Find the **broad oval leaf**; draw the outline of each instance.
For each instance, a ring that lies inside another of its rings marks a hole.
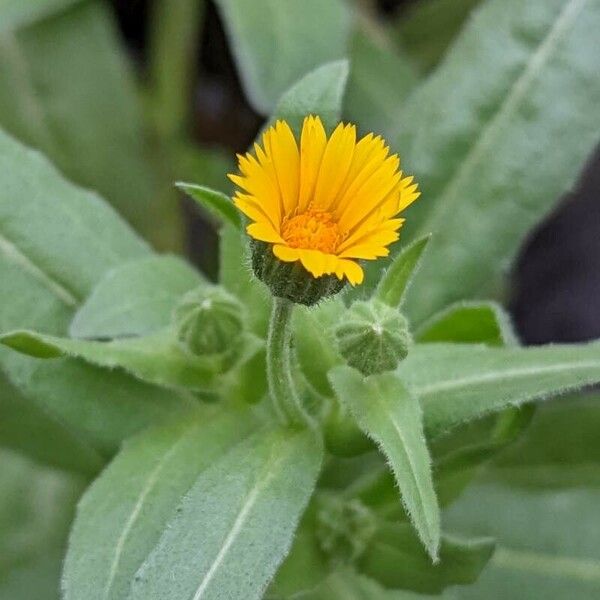
[[[600,136],[600,79],[597,75],[600,6],[596,0],[491,0],[477,10],[439,69],[408,99],[402,116],[403,126],[398,139],[404,161],[419,182],[423,195],[410,211],[411,230],[418,234],[434,232],[430,247],[406,300],[407,313],[419,323],[452,302],[493,292],[528,231],[550,211],[561,196],[571,188]]]
[[[325,3],[320,0],[278,0],[274,3],[267,0],[217,0],[216,4],[220,10],[237,63],[247,96],[255,109],[264,114],[271,112],[281,94],[295,81],[312,69],[325,62],[344,57],[351,16],[347,7],[341,0],[330,0]],[[307,53],[307,43],[311,45]]]
[[[430,556],[436,561],[440,540],[440,513],[432,478],[430,457],[423,433],[422,415],[418,399],[410,394],[399,378],[394,373],[383,373],[365,378],[357,371],[347,366],[339,366],[330,371],[329,378],[341,402],[348,407],[363,432],[375,441],[387,458],[397,481],[405,508]]]
[[[430,342],[481,343],[492,346],[512,345],[516,343],[516,335],[512,327],[509,316],[500,305],[492,302],[462,302],[451,306],[435,315],[420,326],[415,333],[415,340],[422,343]]]
[[[136,571],[154,547],[182,499],[198,478],[227,452],[248,437],[258,425],[248,410],[217,414],[204,410],[147,431],[126,442],[122,450],[82,497],[72,531],[63,576],[64,600],[121,600],[126,597]]]
[[[531,348],[508,347],[504,348],[491,348],[480,345],[436,344],[416,345],[398,368],[397,374],[419,399],[423,408],[425,428],[429,436],[433,437],[462,423],[508,407],[543,399],[600,382],[600,342],[580,345],[559,345]]]
[[[214,600],[224,598],[231,600],[257,600],[262,597],[267,585],[290,548],[295,529],[313,490],[322,460],[322,445],[313,431],[294,432],[281,429],[263,429],[214,461],[213,466],[201,475],[184,499],[155,548],[138,570],[129,596],[130,600],[163,600],[167,597],[177,600]]]
[[[201,285],[205,280],[198,272],[180,258],[173,256],[149,256],[141,259],[126,262],[108,271],[95,287],[75,315],[69,330],[70,336],[78,338],[109,338],[149,334],[169,325],[172,312],[178,300],[187,292]]]

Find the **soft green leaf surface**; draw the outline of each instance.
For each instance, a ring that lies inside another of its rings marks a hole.
[[[266,338],[268,324],[272,300],[267,288],[253,276],[247,253],[248,235],[229,225],[224,225],[220,231],[220,260],[219,265],[220,275],[219,279],[222,285],[230,292],[239,298],[245,306],[252,307],[248,312],[249,321],[251,330],[258,335]]]
[[[432,565],[429,556],[422,548],[417,537],[408,524],[386,523],[382,522],[359,564],[360,570],[389,588],[409,589],[422,593],[439,593],[449,586],[459,584],[469,584],[475,581],[493,553],[494,542],[491,538],[463,539],[448,535],[442,535],[440,547],[439,563]]]
[[[491,348],[479,345],[435,344],[416,345],[399,367],[397,373],[419,399],[423,408],[425,425],[428,434],[433,437],[463,422],[476,419],[507,407],[543,399],[596,383],[600,381],[600,343],[577,345],[560,345],[530,348]]]
[[[500,305],[492,302],[462,302],[451,306],[437,314],[423,324],[415,333],[415,337],[418,342],[445,342],[468,343],[481,343],[492,346],[502,346],[515,343],[516,337],[511,325],[510,318]]]
[[[277,429],[260,431],[214,461],[212,467],[203,473],[192,487],[157,545],[138,571],[132,587],[131,600],[178,599],[208,600],[212,599],[251,600],[261,598],[270,579],[289,550],[297,523],[312,493],[322,459],[322,446],[311,431],[297,432]]]
[[[434,600],[455,600],[456,598],[453,592],[444,593],[443,596],[434,596],[424,595],[402,590],[387,590],[374,581],[364,576],[359,575],[347,569],[340,569],[315,589],[293,596],[293,600]]]
[[[398,51],[382,32],[372,30],[374,25],[370,24],[354,32],[351,39],[349,51],[351,66],[344,106],[344,114],[351,121],[357,123],[363,133],[375,132],[385,137],[390,133],[398,130],[401,105],[414,87],[417,77],[411,61],[406,54]]]
[[[103,458],[92,448],[67,429],[56,419],[43,410],[40,406],[28,401],[0,372],[0,446],[13,449],[26,455],[39,463],[55,467],[87,474],[96,474],[104,464]]]
[[[600,440],[598,434],[600,430],[600,397],[597,393],[586,396],[565,398],[549,403],[538,410],[524,436],[500,455],[494,463],[494,468],[487,471],[489,478],[501,479],[513,484],[530,487],[600,486]]]
[[[398,24],[398,31],[402,48],[424,71],[429,71],[440,61],[449,45],[454,39],[475,7],[480,4],[482,0],[421,0],[409,8],[407,14],[403,15]]]
[[[3,600],[59,600],[60,570],[69,527],[74,511],[75,502],[82,488],[81,482],[63,473],[38,466],[22,456],[5,450],[0,450],[0,460],[2,467],[0,471],[0,596]]]
[[[80,358],[92,364],[110,368],[119,367],[142,380],[165,387],[203,389],[210,387],[214,382],[216,376],[223,368],[223,362],[219,358],[207,357],[198,357],[184,351],[172,330],[168,329],[147,336],[119,339],[107,342],[80,340],[45,335],[29,331],[18,331],[0,335],[0,343],[30,356],[48,359],[62,357]],[[251,354],[256,352],[260,344],[255,339],[248,339],[244,345],[250,345]]]
[[[220,222],[226,221],[236,228],[240,229],[242,225],[241,220],[241,214],[234,205],[230,197],[220,192],[201,185],[192,184],[190,183],[179,182],[175,185],[188,195]]]
[[[99,191],[130,222],[161,249],[171,249],[180,247],[181,223],[174,192],[164,173],[163,164],[149,156],[149,148],[144,137],[136,89],[119,43],[109,7],[101,1],[83,2],[59,11],[26,27],[4,29],[5,24],[0,7],[0,125],[28,145],[40,149],[74,182]],[[26,13],[47,11],[49,1],[21,0],[21,16],[13,26],[27,24]]]
[[[146,334],[154,332],[169,325],[172,312],[178,300],[187,292],[201,285],[204,281],[200,273],[176,256],[150,256],[141,259],[123,263],[107,272],[94,288],[74,317],[69,329],[70,336],[81,338],[108,338]]]
[[[406,293],[410,286],[412,278],[418,269],[423,254],[430,240],[430,236],[425,236],[402,249],[400,253],[393,261],[380,280],[376,293],[377,297],[382,301],[391,306],[400,308]]]
[[[325,64],[308,73],[283,93],[273,113],[273,119],[282,119],[288,122],[296,134],[300,133],[303,120],[308,114],[319,115],[327,129],[331,131],[341,119],[342,105],[349,69],[346,59]]]
[[[343,58],[350,24],[349,10],[341,0],[330,0],[324,3],[320,0],[255,0],[251,2],[244,0],[217,0],[217,5],[224,21],[232,49],[235,55],[246,94],[256,110],[264,114],[269,113],[282,93],[295,81],[312,69],[325,62]]]
[[[80,503],[70,542],[63,575],[64,600],[121,600],[126,597],[136,571],[156,544],[179,503],[196,480],[216,461],[248,436],[256,424],[248,411],[211,415],[205,411],[190,415],[184,420],[175,420],[145,432],[128,441],[115,459],[89,489]]]
[[[466,494],[444,517],[448,527],[472,535],[492,535],[497,538],[497,549],[490,563],[477,583],[460,591],[459,598],[467,600],[527,600],[542,598],[549,600],[591,600],[600,596],[600,531],[596,525],[600,498],[598,490],[567,490],[559,492],[542,492],[532,493],[491,485],[478,485],[471,488]]]
[[[149,249],[97,196],[74,187],[62,178],[49,163],[36,152],[25,148],[0,132],[0,177],[4,196],[0,206],[0,280],[9,284],[0,286],[0,332],[27,327],[59,336],[65,333],[74,311],[96,283],[113,267],[128,260],[149,256]],[[89,448],[80,455],[113,452],[123,439],[156,419],[189,406],[189,402],[167,392],[142,384],[123,374],[90,367],[73,360],[41,361],[22,356],[9,349],[1,349],[0,356],[3,370],[11,382],[28,401],[36,404],[38,414],[48,416],[50,428],[58,424],[68,437]],[[46,444],[61,446],[66,442],[47,438]]]
[[[432,242],[407,298],[407,313],[418,323],[454,301],[492,293],[527,233],[553,208],[557,200],[571,188],[600,136],[600,78],[596,75],[599,54],[600,4],[597,0],[489,0],[477,11],[438,70],[406,101],[398,143],[406,169],[417,176],[423,195],[407,213],[407,230],[418,235],[433,232]]]
[[[432,479],[430,458],[423,433],[422,416],[418,400],[410,394],[399,379],[393,373],[383,373],[365,378],[357,371],[345,365],[333,369],[329,376],[333,387],[342,403],[348,406],[363,431],[376,442],[387,457],[401,492],[403,502],[425,547],[433,559],[437,559],[440,536],[440,515]]]
[[[1,0],[0,5],[0,34],[6,31],[32,24],[53,14],[61,11],[80,0]]]

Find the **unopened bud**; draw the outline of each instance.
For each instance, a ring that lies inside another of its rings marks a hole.
[[[355,302],[344,316],[344,321],[337,326],[335,332],[340,352],[350,366],[354,367],[365,375],[369,375],[395,369],[400,361],[407,356],[411,340],[406,319],[395,309],[376,299]]]

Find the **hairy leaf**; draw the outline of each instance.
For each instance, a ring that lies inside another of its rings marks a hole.
[[[470,535],[494,535],[497,539],[497,549],[489,565],[478,582],[462,590],[460,598],[478,600],[484,598],[488,600],[529,600],[533,598],[542,598],[550,600],[587,600],[600,595],[600,531],[594,524],[597,519],[597,511],[600,494],[597,489],[592,490],[578,489],[555,492],[527,492],[494,485],[478,485],[472,487],[460,501],[445,515],[447,526]]]
[[[0,125],[25,143],[41,150],[73,181],[96,190],[115,206],[124,217],[161,249],[175,249],[181,245],[181,224],[174,193],[158,161],[151,157],[142,131],[141,114],[134,82],[119,43],[109,7],[98,1],[73,3],[65,0],[43,1],[22,0],[17,14],[7,16],[12,25],[6,28],[5,1],[0,4]],[[50,4],[55,8],[50,15]]]
[[[417,272],[423,254],[430,240],[430,236],[426,236],[405,247],[404,247],[385,272],[380,281],[376,291],[376,295],[380,300],[393,307],[401,308],[405,296],[410,286],[413,276]]]
[[[171,597],[204,600],[227,598],[231,600],[252,600],[261,598],[270,579],[290,548],[295,528],[313,490],[322,459],[322,447],[314,433],[276,429],[260,431],[214,461],[213,466],[201,475],[190,490],[156,546],[137,573],[129,598],[149,600]]]
[[[38,358],[51,359],[61,357],[80,358],[92,364],[110,368],[119,367],[142,380],[161,386],[176,388],[190,388],[200,390],[212,387],[216,377],[224,368],[224,363],[221,357],[199,357],[185,351],[178,342],[173,330],[168,329],[146,336],[121,339],[105,342],[78,340],[45,335],[29,331],[15,331],[0,336],[0,343],[26,354]],[[258,350],[262,344],[254,338],[248,338],[245,342],[240,344],[240,353],[252,355]]]
[[[516,335],[511,325],[510,318],[501,306],[492,302],[462,302],[451,306],[435,315],[421,326],[414,335],[418,342],[445,342],[468,343],[481,343],[492,346],[502,346],[516,343]]]
[[[239,230],[242,224],[241,219],[241,214],[234,205],[230,197],[222,193],[201,185],[182,182],[177,182],[176,186],[192,198],[196,203],[207,211],[212,216],[216,218],[219,222],[226,221]]]
[[[489,0],[478,10],[439,69],[406,102],[402,117],[403,124],[398,141],[406,167],[419,181],[424,196],[407,212],[409,233],[434,233],[429,249],[406,300],[407,313],[419,323],[452,302],[492,293],[529,230],[551,210],[559,198],[571,188],[600,136],[600,80],[597,76],[598,32],[600,25],[600,6],[597,0]]]
[[[351,66],[346,96],[344,113],[350,121],[356,122],[363,133],[372,131],[385,136],[398,130],[402,104],[416,84],[417,75],[410,59],[406,53],[398,51],[382,32],[372,30],[374,26],[370,23],[356,30],[351,37],[349,51]]]
[[[308,73],[283,93],[276,106],[272,119],[285,119],[295,131],[299,135],[304,117],[309,114],[320,115],[326,129],[332,130],[341,117],[343,97],[348,77],[349,66],[346,59],[325,64]]]
[[[431,473],[431,461],[423,433],[421,409],[417,398],[413,397],[393,373],[384,373],[364,378],[358,371],[346,366],[339,366],[330,371],[330,381],[341,402],[349,408],[363,432],[373,439],[387,457],[401,492],[403,503],[422,541],[431,557],[437,560],[440,537],[440,515]]]
[[[251,3],[244,0],[216,0],[226,27],[231,46],[237,61],[246,94],[256,110],[264,114],[269,113],[282,93],[295,81],[312,69],[325,62],[343,58],[350,22],[348,9],[341,0],[331,0],[325,3],[318,0],[255,0]],[[307,53],[307,43],[311,49]]]
[[[95,287],[75,315],[69,329],[70,336],[78,338],[109,338],[140,335],[152,333],[169,325],[172,312],[178,300],[187,292],[201,285],[205,280],[201,275],[184,261],[174,256],[150,256],[140,259],[126,262],[108,271]]]
[[[137,570],[156,544],[182,499],[198,478],[227,452],[248,437],[257,424],[248,411],[212,415],[207,411],[203,411],[149,430],[126,442],[122,450],[86,493],[81,501],[71,536],[63,577],[64,600],[120,600],[126,597]]]
[[[532,348],[493,348],[477,345],[443,344],[427,344],[415,346],[399,367],[397,373],[419,399],[423,408],[425,425],[428,435],[435,436],[463,422],[476,419],[504,408],[559,395],[600,381],[600,343],[577,345],[560,345]]]

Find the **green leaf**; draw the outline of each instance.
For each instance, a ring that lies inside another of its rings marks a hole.
[[[293,600],[434,600],[456,600],[454,594],[450,592],[439,596],[424,595],[402,590],[386,590],[376,582],[349,569],[340,569],[329,577],[323,583],[313,590],[293,596]]]
[[[364,133],[371,131],[385,136],[399,129],[400,107],[415,85],[417,80],[416,72],[407,54],[399,52],[382,31],[374,30],[374,23],[369,23],[354,32],[351,38],[349,51],[351,64],[350,74],[345,100],[345,116],[351,121],[357,123]]]
[[[70,523],[74,513],[75,502],[82,489],[82,482],[78,479],[51,469],[43,468],[15,453],[0,449],[0,459],[2,466],[0,473],[0,579],[0,597],[7,600],[60,600],[60,571]]]
[[[26,455],[41,464],[45,464],[70,471],[74,471],[90,475],[97,473],[105,463],[103,457],[90,446],[85,443],[40,407],[30,402],[0,373],[0,446],[10,448]]]
[[[222,193],[201,185],[182,182],[177,182],[176,186],[188,195],[211,215],[216,218],[218,222],[228,221],[236,229],[241,229],[242,225],[241,215],[233,203],[230,197]]]
[[[70,336],[80,338],[109,338],[139,335],[152,333],[169,325],[172,312],[178,300],[187,292],[203,284],[205,280],[199,273],[180,258],[173,256],[150,256],[140,259],[126,262],[109,270],[94,288],[74,317],[69,329]]]
[[[440,516],[431,473],[431,461],[423,434],[421,410],[417,399],[413,397],[393,373],[384,373],[364,378],[358,371],[346,366],[334,367],[329,376],[331,383],[341,402],[349,408],[363,432],[373,439],[387,457],[399,487],[404,505],[423,543],[433,560],[437,560],[440,537]]]
[[[408,524],[380,522],[379,527],[358,566],[360,571],[387,587],[408,589],[422,593],[439,593],[449,586],[459,584],[470,584],[476,580],[493,553],[494,542],[491,538],[464,539],[449,535],[443,535],[441,539],[439,561],[436,565],[432,565],[428,555],[422,548],[418,539]]]
[[[63,576],[64,599],[121,600],[126,597],[137,570],[157,543],[177,507],[198,478],[227,452],[247,438],[256,426],[256,422],[247,411],[210,415],[204,411],[151,429],[126,442],[120,453],[88,490],[80,503],[77,516],[71,535]]]
[[[266,338],[272,300],[271,296],[267,289],[252,273],[247,252],[247,235],[230,225],[224,225],[220,231],[220,262],[219,269],[220,273],[219,280],[226,289],[239,298],[243,305],[249,307],[247,311],[251,331],[260,336]]]
[[[0,6],[0,34],[6,31],[29,25],[61,11],[80,0],[3,0]]]
[[[52,302],[71,312],[107,270],[125,260],[142,257],[149,254],[149,248],[94,194],[75,187],[60,176],[54,168],[38,153],[27,149],[0,131],[0,172],[5,200],[0,205],[0,245],[3,269],[14,268],[24,273],[20,279],[29,279],[46,291]],[[28,294],[18,293],[15,286],[11,284],[11,290],[2,287],[3,301],[8,299],[9,292],[25,301]],[[1,330],[11,326],[2,320]]]
[[[415,339],[421,343],[432,342],[481,343],[492,346],[512,345],[516,343],[516,337],[508,315],[500,305],[492,302],[460,302],[447,308],[434,316],[419,327],[415,334]]]
[[[497,539],[497,549],[489,565],[477,583],[461,591],[460,599],[513,600],[529,600],[533,598],[543,598],[549,600],[585,600],[595,598],[600,594],[600,531],[596,525],[600,491],[584,489],[534,493],[510,489],[495,485],[478,485],[470,488],[464,497],[444,516],[448,526],[472,535],[494,535]]]
[[[322,459],[322,445],[312,431],[296,432],[276,428],[270,431],[262,430],[213,462],[212,467],[201,475],[188,493],[156,546],[137,572],[129,598],[149,600],[171,597],[207,600],[221,598],[248,600],[261,598],[268,583],[291,546],[294,531],[313,490]]]
[[[271,122],[280,119],[286,120],[298,136],[300,132],[303,120],[308,114],[319,115],[327,129],[332,130],[341,119],[342,105],[349,69],[346,59],[325,64],[308,73],[283,93],[274,111]]]
[[[7,201],[0,203],[0,280],[11,284],[0,286],[0,331],[23,328],[31,328],[57,335],[64,335],[74,311],[98,281],[112,268],[128,260],[149,256],[149,248],[94,194],[82,191],[67,182],[37,152],[29,150],[0,132],[0,178]],[[0,362],[7,377],[25,399],[35,405],[37,414],[48,418],[50,427],[59,424],[69,437],[88,447],[87,454],[111,454],[125,437],[170,413],[188,409],[192,401],[140,383],[121,373],[94,368],[73,360],[41,361],[22,356],[8,349],[0,349]],[[66,442],[50,437],[45,440],[48,445],[62,446]]]
[[[448,47],[460,31],[468,17],[481,0],[421,0],[412,6],[398,23],[398,32],[402,48],[415,62],[423,71],[428,71],[438,64]]]
[[[406,300],[407,313],[419,323],[452,302],[493,293],[528,232],[553,208],[557,200],[572,187],[600,136],[600,80],[597,76],[597,32],[600,27],[600,7],[596,0],[489,0],[477,11],[438,70],[406,102],[402,117],[403,126],[398,139],[404,163],[420,184],[424,196],[408,212],[410,230],[418,235],[434,232],[430,247]],[[552,146],[553,152],[540,151]]]
[[[274,3],[269,0],[257,0],[250,2],[243,0],[217,0],[216,4],[223,19],[234,55],[237,61],[245,91],[254,108],[263,115],[271,112],[277,100],[288,87],[302,76],[322,63],[343,58],[350,24],[349,10],[341,0],[331,0],[325,3],[318,0],[279,0]]]
[[[425,427],[429,436],[434,437],[459,424],[505,408],[556,396],[600,381],[600,343],[591,343],[580,345],[560,345],[531,348],[491,348],[477,345],[437,344],[416,345],[398,368],[397,374],[420,400],[424,414]]]
[[[110,8],[100,1],[81,2],[67,8],[67,1],[61,0],[62,10],[49,13],[49,0],[35,4],[32,0],[24,0],[19,13],[7,30],[0,9],[0,126],[25,143],[40,150],[51,159],[66,176],[79,184],[96,190],[115,206],[124,217],[161,249],[178,249],[181,244],[181,216],[178,210],[174,191],[165,172],[164,161],[152,157],[141,124],[141,110],[137,100],[137,91],[118,39]],[[59,9],[57,0],[53,4]]]
[[[582,486],[600,486],[600,444],[598,438],[600,427],[600,397],[597,393],[587,396],[560,399],[543,406],[536,413],[530,426],[520,440],[505,450],[493,463],[493,468],[486,472],[487,477],[504,481],[511,484],[526,487],[556,488]]]
[[[419,267],[423,253],[427,247],[431,237],[428,235],[404,247],[399,255],[395,258],[383,275],[378,285],[376,295],[380,300],[393,307],[401,307],[406,293],[410,286],[413,277]]]
[[[110,368],[120,367],[143,381],[166,387],[202,390],[209,388],[214,384],[216,376],[223,371],[225,365],[221,357],[195,356],[185,351],[178,342],[174,331],[167,329],[151,335],[134,338],[127,338],[104,342],[71,339],[45,335],[30,331],[17,331],[0,335],[0,343],[20,352],[37,358],[48,359],[63,357],[80,358],[94,365]],[[240,355],[249,357],[256,353],[263,344],[257,338],[249,337],[239,346]]]

